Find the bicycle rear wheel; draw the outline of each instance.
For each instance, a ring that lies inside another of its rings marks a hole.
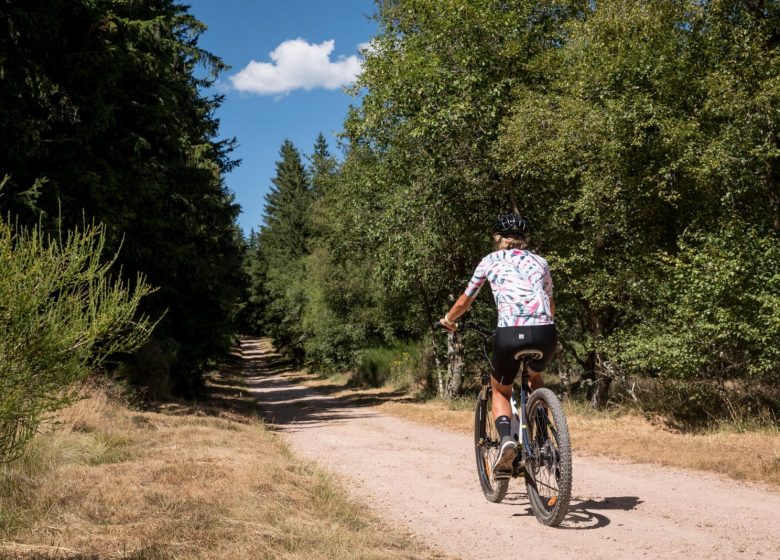
[[[488,387],[485,400],[478,396],[475,408],[474,433],[475,451],[478,475],[483,492],[488,501],[496,503],[501,502],[507,493],[509,482],[508,478],[494,478],[492,469],[498,454],[500,438],[498,437],[492,412],[492,391]]]
[[[572,479],[572,463],[571,446],[566,418],[559,400],[549,389],[537,389],[531,395],[526,406],[528,434],[532,452],[531,456],[526,462],[525,478],[528,497],[536,517],[543,524],[549,526],[558,526],[567,514],[571,495]]]

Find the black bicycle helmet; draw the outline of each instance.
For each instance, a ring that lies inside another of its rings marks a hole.
[[[522,216],[516,213],[507,213],[499,216],[493,226],[492,233],[501,235],[502,236],[516,236],[525,237],[529,231],[528,223]]]

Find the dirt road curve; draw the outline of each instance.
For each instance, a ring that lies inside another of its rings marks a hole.
[[[678,558],[687,559],[753,558],[780,559],[780,494],[761,486],[738,483],[716,475],[579,456],[574,458],[574,489],[571,513],[559,529],[545,528],[534,519],[521,484],[514,480],[503,504],[491,504],[483,498],[476,475],[471,441],[462,435],[437,430],[380,413],[368,403],[353,397],[332,397],[289,382],[275,367],[269,344],[246,340],[241,350],[246,361],[246,385],[270,419],[279,426],[294,450],[341,475],[359,498],[386,519],[405,525],[409,530],[448,553],[464,558],[523,558],[568,559]]]

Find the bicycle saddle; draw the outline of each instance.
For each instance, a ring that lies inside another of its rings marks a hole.
[[[515,354],[515,360],[540,360],[543,356],[543,352],[539,350],[531,348],[527,348],[519,351]]]

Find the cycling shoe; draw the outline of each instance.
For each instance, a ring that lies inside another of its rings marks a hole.
[[[504,477],[511,476],[513,463],[518,453],[518,446],[516,441],[511,436],[507,436],[502,438],[498,456],[493,467],[494,477]]]

